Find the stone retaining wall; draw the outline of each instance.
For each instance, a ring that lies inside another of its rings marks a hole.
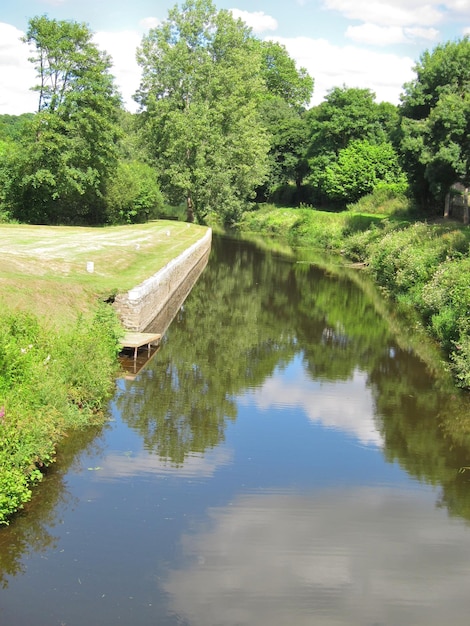
[[[167,304],[178,291],[185,282],[189,274],[203,263],[207,262],[208,255],[211,247],[212,232],[210,228],[204,236],[176,258],[171,261],[154,275],[126,293],[118,295],[115,300],[114,305],[117,310],[125,330],[142,332],[149,327],[154,319],[161,314]]]

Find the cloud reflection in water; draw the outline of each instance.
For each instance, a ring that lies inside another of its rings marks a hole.
[[[444,623],[463,626],[462,617],[467,613],[470,582],[470,532],[460,520],[449,521],[446,512],[433,506],[434,495],[431,491],[403,490],[388,488],[358,488],[353,490],[319,492],[314,495],[292,495],[281,493],[241,496],[230,506],[211,510],[211,527],[183,537],[182,549],[188,561],[188,567],[170,572],[165,588],[171,598],[171,608],[192,626],[206,626],[210,624],[276,626],[313,624],[355,626],[412,624],[416,626],[440,626]]]
[[[252,399],[258,409],[266,411],[272,408],[301,408],[310,420],[327,428],[337,429],[358,439],[362,444],[383,447],[383,438],[377,427],[377,419],[375,415],[374,403],[370,389],[366,385],[368,375],[358,370],[355,371],[352,379],[345,381],[313,381],[307,377],[305,370],[294,363],[288,367],[295,371],[295,377],[287,372],[269,377],[261,387],[251,391],[239,402],[244,403]]]

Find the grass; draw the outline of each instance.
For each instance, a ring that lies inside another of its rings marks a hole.
[[[127,291],[155,273],[200,238],[205,232],[204,227],[173,221],[157,221],[145,224],[98,228],[34,226],[26,225],[0,225],[0,299],[7,310],[29,311],[56,326],[63,327],[75,319],[77,313],[87,314],[93,310],[97,299],[106,299],[119,292]],[[86,266],[90,260],[94,265],[94,273],[89,273]]]

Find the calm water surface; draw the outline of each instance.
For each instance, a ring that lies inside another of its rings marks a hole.
[[[215,238],[209,264],[166,333],[162,347],[136,378],[119,380],[110,409],[111,421],[100,431],[88,431],[68,442],[28,510],[0,534],[0,625],[5,626],[133,626],[280,626],[291,625],[416,626],[468,625],[470,606],[470,471],[469,403],[418,358],[406,331],[392,318],[377,312],[381,302],[370,300],[351,279],[329,274],[307,264],[289,262],[244,243]]]

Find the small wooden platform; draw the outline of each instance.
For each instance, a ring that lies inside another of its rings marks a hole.
[[[161,334],[157,333],[126,332],[125,336],[120,340],[120,343],[123,348],[134,348],[134,360],[136,360],[138,351],[139,348],[146,345],[150,354],[150,348],[152,344],[158,344],[161,339]]]

